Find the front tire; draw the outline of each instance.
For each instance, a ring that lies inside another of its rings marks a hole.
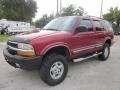
[[[67,74],[68,70],[68,63],[65,57],[61,55],[53,54],[49,54],[51,55],[46,56],[41,67],[40,71],[40,75],[42,80],[49,85],[53,86],[58,84],[62,82],[65,78]]]
[[[103,54],[98,55],[98,59],[101,61],[106,61],[108,59],[110,52],[110,45],[107,43],[106,42],[103,48],[102,53]]]

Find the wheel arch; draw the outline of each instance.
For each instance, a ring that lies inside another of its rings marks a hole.
[[[43,51],[43,56],[45,56],[51,53],[55,53],[60,54],[65,56],[69,59],[70,59],[71,53],[71,52],[68,46],[63,44],[59,45],[61,44],[57,45],[51,46],[47,48]]]
[[[111,39],[108,39],[104,42],[107,43],[111,46]]]

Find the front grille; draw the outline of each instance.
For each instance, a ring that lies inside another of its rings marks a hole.
[[[18,44],[15,42],[8,41],[7,44],[9,46],[14,48],[18,48]],[[13,50],[8,47],[9,48],[7,48],[9,53],[13,55],[16,55],[17,53],[17,51]]]
[[[18,46],[18,44],[14,42],[8,41],[7,44],[8,45],[12,47],[17,48]]]
[[[17,53],[17,51],[13,50],[9,48],[8,47],[8,52],[13,55],[16,55]]]

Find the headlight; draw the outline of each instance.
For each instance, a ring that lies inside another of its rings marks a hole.
[[[34,50],[32,46],[30,44],[18,43],[18,49],[29,50]]]
[[[35,56],[34,48],[31,46],[33,45],[21,43],[18,43],[18,48],[19,50],[17,52],[18,55],[27,56]]]

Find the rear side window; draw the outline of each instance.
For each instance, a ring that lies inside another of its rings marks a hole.
[[[88,32],[93,31],[93,27],[91,21],[88,19],[83,19],[80,21],[80,25],[78,26],[85,26],[86,27]],[[86,31],[85,30],[85,32],[86,32]]]
[[[108,31],[113,32],[112,23],[111,25],[108,21],[104,20],[103,23],[104,21],[104,28]]]
[[[96,31],[103,31],[103,27],[104,28],[100,20],[93,20],[94,23],[96,27]]]

